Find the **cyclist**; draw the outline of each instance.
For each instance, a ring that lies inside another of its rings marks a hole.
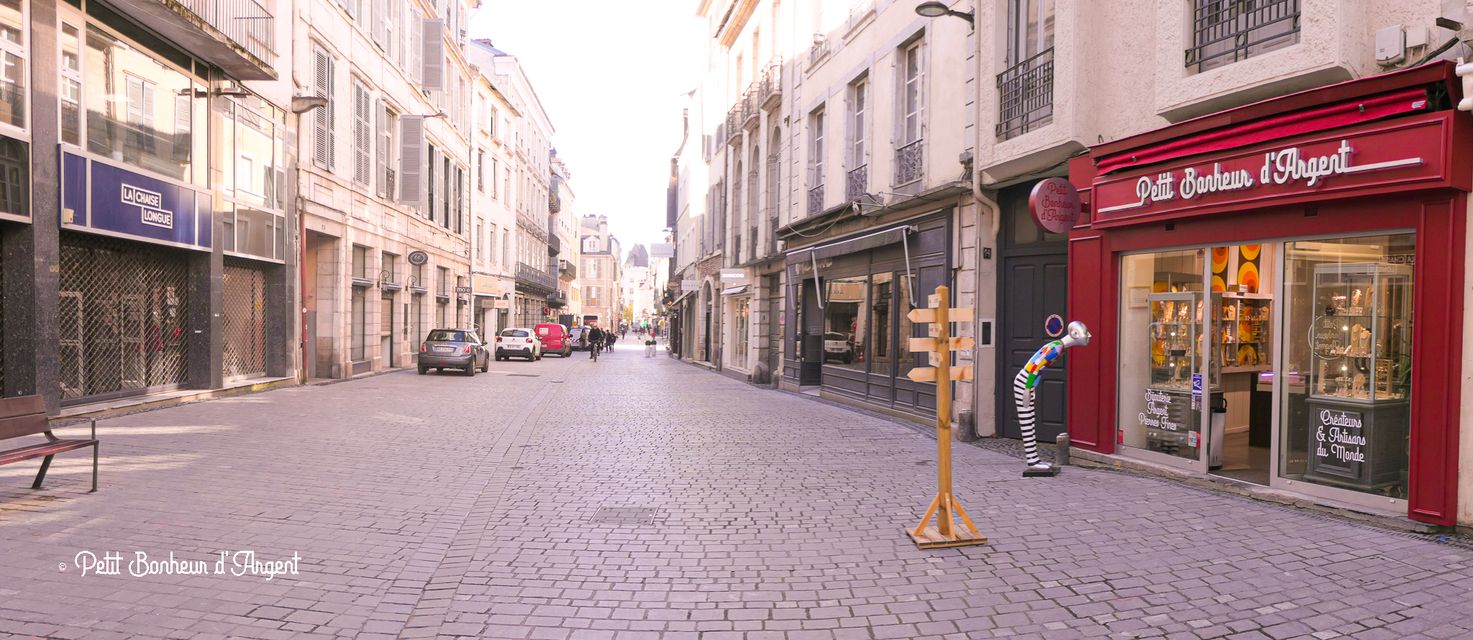
[[[595,324],[585,332],[585,337],[590,354],[591,359],[596,360],[598,356],[599,351],[603,349],[605,337],[605,332]]]

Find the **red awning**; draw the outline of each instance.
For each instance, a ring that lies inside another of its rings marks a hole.
[[[1220,151],[1303,134],[1343,127],[1424,110],[1430,106],[1426,87],[1409,88],[1284,114],[1177,138],[1154,145],[1099,157],[1096,162],[1097,175],[1202,154]]]

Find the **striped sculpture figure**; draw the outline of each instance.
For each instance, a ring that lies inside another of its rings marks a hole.
[[[1025,366],[1019,371],[1014,381],[1014,391],[1017,413],[1024,445],[1027,466],[1023,476],[1051,476],[1057,474],[1057,469],[1046,463],[1042,462],[1038,454],[1035,427],[1035,411],[1034,404],[1037,383],[1042,370],[1054,362],[1068,347],[1088,345],[1091,335],[1083,322],[1075,321],[1068,325],[1066,334],[1062,339],[1049,342],[1036,351]]]

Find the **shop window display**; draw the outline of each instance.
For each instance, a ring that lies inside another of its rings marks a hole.
[[[1413,233],[1372,237],[1287,243],[1286,268],[1288,273],[1286,330],[1280,473],[1285,478],[1399,498],[1406,496],[1410,412],[1414,238]]]
[[[867,293],[868,285],[866,277],[830,279],[825,284],[825,331],[823,341],[823,360],[825,364],[863,371],[866,366],[866,339],[868,312]]]

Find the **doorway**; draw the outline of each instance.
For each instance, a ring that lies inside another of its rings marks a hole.
[[[1059,315],[1061,329],[1070,320],[1067,316],[1067,235],[1048,233],[1034,222],[1028,212],[1028,198],[1034,183],[1030,182],[1001,190],[997,196],[1003,220],[998,273],[999,327],[995,397],[1001,419],[1000,436],[1022,438],[1012,391],[1013,378],[1024,366],[1035,351],[1058,336],[1049,335],[1044,327],[1051,315]],[[1052,443],[1066,428],[1066,361],[1061,361],[1043,370],[1038,384],[1037,433],[1040,440]]]
[[[1276,284],[1278,243],[1214,246],[1208,252],[1210,290],[1221,295],[1221,308],[1213,317],[1209,327],[1219,347],[1213,352],[1220,368],[1221,394],[1211,411],[1207,470],[1217,475],[1260,485],[1269,485],[1271,472],[1273,381],[1273,288]]]
[[[397,366],[397,360],[393,344],[394,311],[394,302],[392,296],[384,296],[381,300],[380,328],[382,353],[384,366],[390,368]]]

